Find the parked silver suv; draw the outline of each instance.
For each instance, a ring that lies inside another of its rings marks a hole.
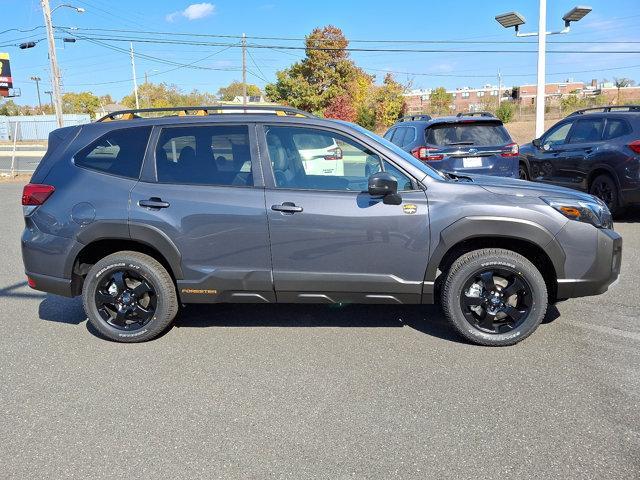
[[[154,338],[171,324],[181,303],[348,303],[427,304],[439,300],[453,327],[466,339],[482,345],[511,345],[527,337],[537,328],[550,301],[603,293],[620,273],[622,238],[613,231],[610,213],[602,202],[589,194],[514,179],[440,173],[385,139],[350,123],[320,119],[292,108],[214,107],[166,109],[170,115],[158,117],[159,111],[143,110],[116,112],[92,124],[64,128],[51,133],[48,152],[22,194],[26,225],[21,242],[28,283],[35,289],[68,296],[82,295],[88,319],[105,338],[133,343]],[[330,152],[316,148],[318,158],[309,159],[309,144],[338,146]],[[325,161],[332,167],[318,170],[317,162]],[[156,118],[143,118],[150,111]]]

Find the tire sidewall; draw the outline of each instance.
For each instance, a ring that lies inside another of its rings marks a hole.
[[[546,311],[547,301],[546,287],[542,275],[532,264],[523,262],[516,258],[498,255],[492,255],[485,258],[478,258],[470,261],[457,270],[455,277],[451,281],[445,294],[450,320],[463,336],[475,342],[487,345],[510,345],[516,343],[530,335],[540,324]],[[491,334],[480,330],[471,325],[462,312],[460,301],[464,285],[472,274],[484,269],[492,269],[510,269],[522,276],[531,289],[532,303],[531,310],[528,317],[523,324],[513,330],[500,334]]]
[[[89,272],[83,286],[83,303],[90,323],[104,336],[110,339],[123,342],[132,341],[143,341],[156,336],[167,326],[163,320],[168,316],[166,297],[160,290],[161,279],[153,269],[141,262],[125,256],[119,257],[111,256],[95,264]],[[116,328],[104,320],[98,311],[95,300],[96,289],[106,276],[113,272],[122,269],[131,269],[149,282],[156,292],[156,306],[155,313],[151,320],[141,328],[130,332]]]
[[[594,186],[601,182],[607,182],[612,192],[612,205],[607,205],[611,212],[615,212],[619,205],[619,194],[617,185],[614,179],[608,175],[600,175],[595,178],[590,189],[591,194],[597,197],[593,192]],[[604,199],[599,199],[601,200],[606,203]]]

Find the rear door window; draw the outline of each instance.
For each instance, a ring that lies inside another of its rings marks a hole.
[[[604,124],[604,118],[590,118],[586,119],[577,120],[571,130],[569,137],[569,143],[588,143],[601,141]]]
[[[492,146],[497,146],[512,142],[510,137],[503,125],[498,123],[482,122],[438,124],[426,129],[425,136],[426,143],[430,145],[442,147],[457,145]]]
[[[104,135],[74,155],[73,161],[77,166],[113,175],[136,179],[138,178],[151,130],[151,127],[136,127],[114,130]]]
[[[246,125],[230,125],[228,126],[196,126],[163,128],[158,141],[155,153],[158,182],[165,183],[234,186],[253,186],[248,128]]]
[[[619,119],[607,119],[604,135],[603,139],[608,140],[616,138],[630,134],[632,130],[628,123],[626,121]]]
[[[402,146],[404,141],[405,136],[407,129],[406,127],[401,127],[397,128],[391,140],[394,144],[398,146]]]

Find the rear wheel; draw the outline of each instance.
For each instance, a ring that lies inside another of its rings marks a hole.
[[[529,177],[526,166],[524,163],[520,163],[519,166],[519,179],[524,180],[529,180]]]
[[[481,249],[464,254],[454,262],[446,275],[442,292],[441,302],[446,316],[454,328],[466,339],[477,344],[491,346],[505,346],[517,343],[533,333],[544,317],[548,300],[545,281],[538,269],[526,258],[512,251],[501,249]]]
[[[606,203],[610,211],[613,212],[618,208],[618,202],[619,198],[617,186],[613,178],[605,173],[596,177],[591,183],[589,193],[599,198]]]
[[[123,251],[108,256],[99,261],[91,268],[83,285],[83,304],[90,323],[106,338],[120,342],[139,342],[149,340],[157,336],[165,330],[173,320],[178,310],[178,302],[173,280],[165,268],[157,261],[148,255],[131,251]]]

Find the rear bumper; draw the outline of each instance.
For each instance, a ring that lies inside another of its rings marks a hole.
[[[68,279],[33,273],[29,272],[25,272],[27,276],[31,281],[32,287],[33,289],[66,297],[71,297],[75,296],[72,287],[72,281]]]
[[[431,161],[427,164],[438,170],[443,171],[458,173],[462,175],[468,174],[498,176],[500,177],[519,178],[519,162],[518,157],[510,157],[492,156],[490,157],[482,157],[482,167],[472,168],[464,168],[462,157],[448,157],[441,161]]]
[[[617,280],[620,273],[622,254],[622,237],[613,230],[599,229],[597,236],[597,249],[595,260],[584,275],[580,278],[570,278],[558,279],[557,290],[557,298],[562,299],[596,295],[606,292],[611,284]]]

